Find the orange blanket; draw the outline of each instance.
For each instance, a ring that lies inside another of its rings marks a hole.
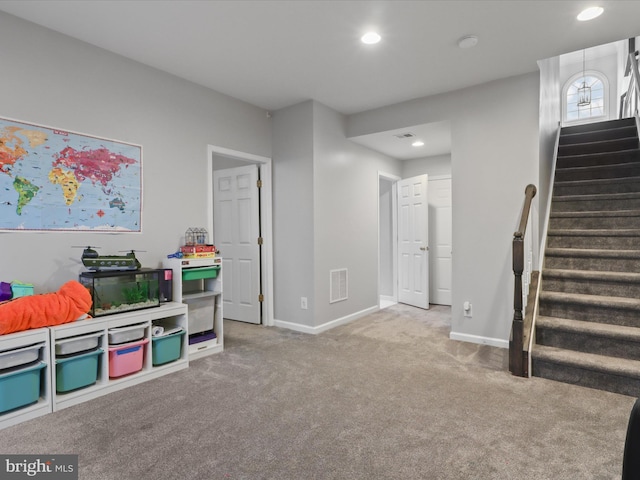
[[[0,304],[0,335],[26,330],[72,322],[88,312],[92,304],[91,296],[87,288],[78,282],[73,280],[67,282],[56,292],[20,297]]]

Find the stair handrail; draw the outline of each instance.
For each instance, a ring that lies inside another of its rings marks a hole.
[[[509,344],[509,369],[513,375],[520,376],[525,376],[525,371],[523,351],[524,343],[524,316],[523,312],[525,305],[525,301],[523,298],[523,273],[525,270],[525,241],[529,220],[532,201],[537,192],[535,185],[529,184],[525,189],[525,197],[519,223],[518,230],[513,234],[512,249],[512,259],[514,278],[514,312],[512,324],[511,338]],[[530,260],[528,276],[530,275]]]
[[[637,58],[639,51],[629,52],[628,59],[628,63],[630,67],[631,77],[627,91],[624,95],[624,99],[621,114],[621,118],[627,118],[635,116],[638,112],[638,106],[640,102],[640,72],[638,68],[638,62]]]

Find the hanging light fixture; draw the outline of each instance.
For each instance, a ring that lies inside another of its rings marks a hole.
[[[583,79],[582,86],[578,90],[578,101],[577,105],[580,107],[590,105],[591,101],[591,87],[587,86],[586,82],[585,55],[585,50],[583,50]]]

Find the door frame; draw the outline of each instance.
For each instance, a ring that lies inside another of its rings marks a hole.
[[[262,292],[264,296],[262,325],[269,326],[274,326],[273,283],[273,242],[272,219],[272,162],[271,158],[212,145],[207,145],[207,230],[213,233],[213,164],[215,155],[222,156],[243,161],[255,162],[259,165],[262,187],[260,191],[260,202],[261,206],[260,221],[260,226],[264,242],[262,246],[261,265],[261,278]]]
[[[378,171],[377,219],[378,223],[378,276],[377,289],[378,307],[380,308],[381,304],[380,285],[381,278],[380,259],[381,252],[380,247],[380,235],[381,231],[380,212],[380,181],[383,180],[392,184],[392,200],[391,213],[392,245],[392,250],[391,254],[392,260],[392,279],[393,293],[390,299],[389,296],[385,299],[396,304],[398,300],[398,280],[397,275],[398,271],[397,258],[398,253],[397,246],[397,182],[403,178],[396,175]]]

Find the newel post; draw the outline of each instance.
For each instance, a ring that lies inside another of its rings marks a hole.
[[[523,314],[522,280],[522,276],[524,269],[524,235],[520,232],[515,232],[513,240],[513,270],[515,279],[514,288],[514,311],[511,336],[510,342],[509,369],[513,375],[520,376],[524,376],[523,347],[523,333],[524,329]]]

